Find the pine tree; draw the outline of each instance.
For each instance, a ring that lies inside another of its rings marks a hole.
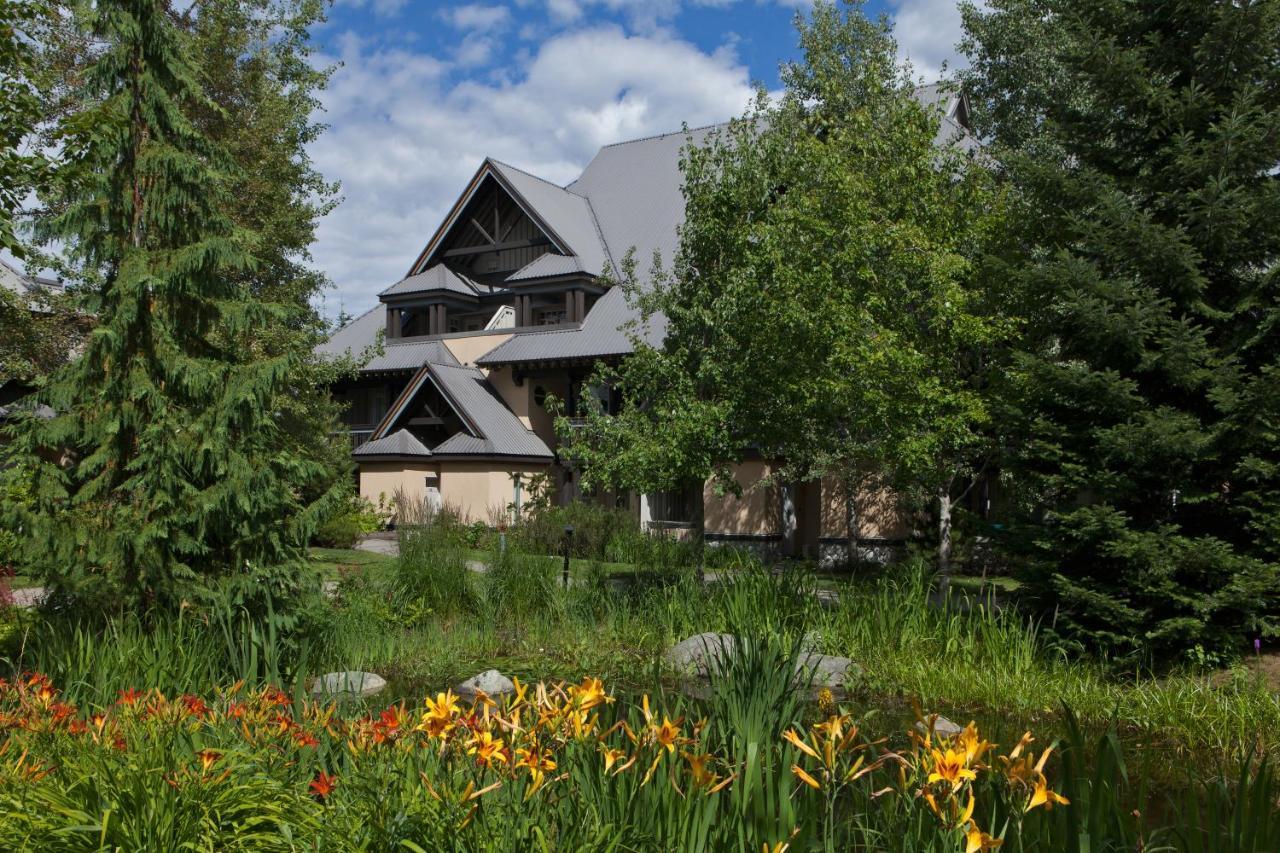
[[[192,123],[193,114],[217,109],[204,92],[189,41],[157,0],[102,0],[88,14],[90,33],[102,48],[85,74],[84,107],[66,116],[59,130],[64,155],[56,176],[55,216],[43,222],[44,237],[63,240],[75,261],[99,274],[88,306],[99,319],[80,357],[52,377],[42,396],[56,416],[26,419],[18,429],[11,453],[19,464],[13,475],[32,478],[34,507],[18,520],[26,534],[26,562],[40,571],[55,594],[64,592],[105,606],[170,607],[196,596],[217,576],[282,580],[293,576],[265,570],[297,565],[309,529],[332,495],[307,504],[301,495],[324,467],[289,450],[271,401],[286,393],[306,353],[293,349],[262,358],[257,341],[289,312],[252,297],[244,282],[257,235],[232,223],[225,210],[235,168],[227,155]]]
[[[1027,251],[1006,270],[1021,292],[1031,323],[1004,417],[1011,428],[1009,465],[1026,488],[1021,541],[1036,562],[1038,590],[1060,633],[1111,653],[1215,660],[1258,636],[1275,637],[1280,629],[1280,419],[1277,379],[1280,362],[1280,281],[1280,4],[1075,0],[996,0],[989,12],[965,9],[974,111],[1024,204],[1018,237]]]

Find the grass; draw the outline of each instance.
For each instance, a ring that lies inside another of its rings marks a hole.
[[[308,550],[311,564],[325,580],[337,580],[343,573],[350,572],[368,573],[374,575],[384,575],[392,571],[397,561],[395,557],[363,550],[312,547]]]

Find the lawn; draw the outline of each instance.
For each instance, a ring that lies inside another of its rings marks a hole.
[[[312,566],[325,580],[336,580],[347,573],[360,573],[378,576],[390,573],[396,561],[395,557],[363,550],[311,547],[309,551],[309,558]]]

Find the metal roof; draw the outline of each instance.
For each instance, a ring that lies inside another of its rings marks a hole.
[[[586,268],[578,256],[567,256],[550,253],[542,255],[506,278],[506,282],[515,282],[547,277],[569,275],[586,273],[591,274]]]
[[[476,425],[479,436],[456,435],[437,446],[434,451],[436,455],[463,453],[470,455],[495,455],[552,458],[553,454],[544,442],[510,411],[489,384],[483,372],[475,368],[431,364],[427,366],[441,393],[460,408],[464,419]]]
[[[632,335],[653,346],[659,345],[665,334],[666,318],[658,314],[644,323],[627,303],[623,289],[615,287],[608,291],[593,307],[579,328],[518,333],[492,350],[476,359],[476,363],[483,366],[589,358],[628,354],[633,350]]]
[[[444,343],[439,340],[429,340],[407,343],[390,343],[385,346],[383,355],[376,356],[363,368],[361,372],[372,372],[410,370],[416,370],[429,362],[451,365],[455,365],[459,363]]]
[[[339,357],[346,355],[358,356],[368,347],[376,343],[379,331],[385,330],[386,322],[385,306],[380,303],[373,308],[353,320],[335,332],[325,341],[314,348],[315,354]]]
[[[426,447],[406,429],[402,429],[385,437],[369,441],[362,445],[353,452],[353,456],[432,456],[431,451]]]
[[[684,146],[705,144],[709,135],[725,126],[716,125],[612,144],[600,149],[578,179],[563,188],[496,160],[486,161],[569,246],[577,257],[546,254],[507,279],[513,283],[537,276],[595,271],[607,258],[611,265],[634,248],[641,284],[650,278],[650,262],[656,251],[669,266],[678,248],[678,229],[684,223],[685,206],[679,162]],[[585,358],[623,354],[633,350],[626,326],[639,320],[620,289],[613,289],[598,300],[578,329],[517,331],[508,341],[476,360],[484,365]],[[979,143],[955,118],[963,104],[958,95],[937,85],[918,88],[917,96],[925,105],[937,105],[943,115],[937,144],[954,144],[969,152],[979,148]],[[651,344],[660,344],[665,330],[665,318],[657,316],[633,332]],[[592,255],[583,246],[593,246],[598,255]]]
[[[406,278],[382,291],[379,295],[383,297],[433,291],[444,291],[472,297],[478,296],[482,292],[489,292],[488,288],[481,288],[465,277],[441,264],[437,264],[423,272]]]
[[[600,275],[608,266],[612,273],[612,263],[590,202],[581,195],[507,164],[489,158],[488,162],[501,177],[563,241],[572,254],[578,257],[584,270],[593,275]]]

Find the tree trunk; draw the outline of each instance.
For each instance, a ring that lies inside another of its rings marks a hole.
[[[796,552],[797,516],[795,502],[795,484],[789,482],[781,484],[781,516],[782,538],[782,551],[784,557],[793,557]]]
[[[845,514],[846,532],[846,556],[849,569],[853,572],[859,561],[858,544],[859,525],[857,509],[857,497],[854,479],[846,477],[844,481]]]
[[[693,487],[694,497],[692,511],[692,523],[691,536],[695,554],[697,577],[701,584],[705,579],[705,484],[700,482]]]
[[[938,534],[939,538],[937,556],[939,579],[939,592],[945,596],[949,587],[951,568],[952,534],[952,513],[953,505],[949,489],[945,486],[938,489]]]

